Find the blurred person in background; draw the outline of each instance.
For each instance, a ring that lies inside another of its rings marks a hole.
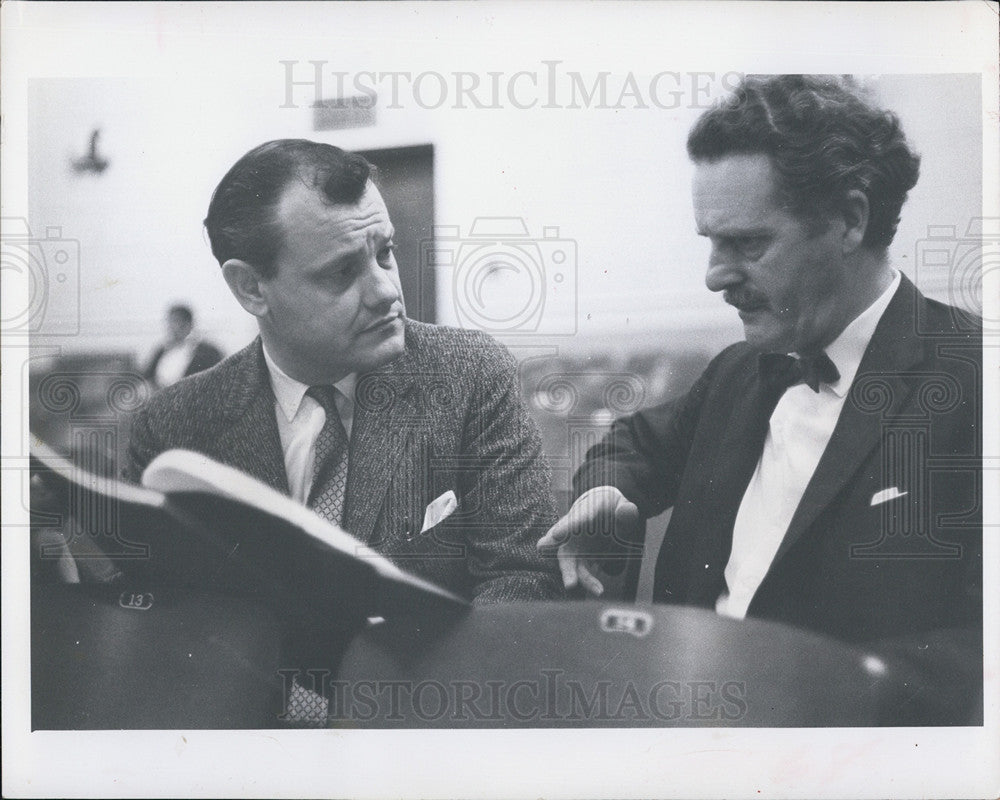
[[[144,376],[156,389],[172,385],[181,379],[207,369],[222,360],[223,355],[216,347],[202,339],[194,330],[194,317],[190,306],[182,304],[175,304],[168,309],[166,319],[167,336],[164,342],[156,348],[144,372]]]

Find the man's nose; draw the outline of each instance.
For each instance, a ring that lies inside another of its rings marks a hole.
[[[400,299],[400,291],[395,278],[396,274],[395,270],[387,269],[374,260],[368,270],[368,275],[366,283],[366,298],[369,306],[374,307],[391,305]]]
[[[713,245],[706,274],[705,281],[707,288],[713,292],[719,292],[738,284],[745,280],[737,259],[723,248]]]

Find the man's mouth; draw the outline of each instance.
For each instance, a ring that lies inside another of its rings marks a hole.
[[[395,312],[370,325],[362,331],[364,333],[377,331],[383,329],[401,319],[402,315],[402,312]]]
[[[728,304],[733,306],[742,314],[746,314],[758,312],[767,308],[767,303],[766,299],[750,295],[731,293],[728,292],[724,294],[724,301]]]

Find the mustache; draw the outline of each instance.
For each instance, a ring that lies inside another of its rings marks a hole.
[[[723,293],[723,298],[726,303],[742,310],[762,307],[767,305],[767,300],[766,296],[748,289],[738,288],[733,289],[728,289]]]

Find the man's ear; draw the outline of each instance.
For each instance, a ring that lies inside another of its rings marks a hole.
[[[854,252],[862,245],[869,221],[870,208],[868,199],[865,193],[859,190],[852,190],[847,193],[841,206],[845,227],[843,242],[843,253]]]
[[[268,310],[267,303],[260,286],[261,278],[256,268],[247,262],[234,258],[226,261],[222,266],[223,275],[231,291],[243,308],[254,316],[261,317],[267,314]]]

